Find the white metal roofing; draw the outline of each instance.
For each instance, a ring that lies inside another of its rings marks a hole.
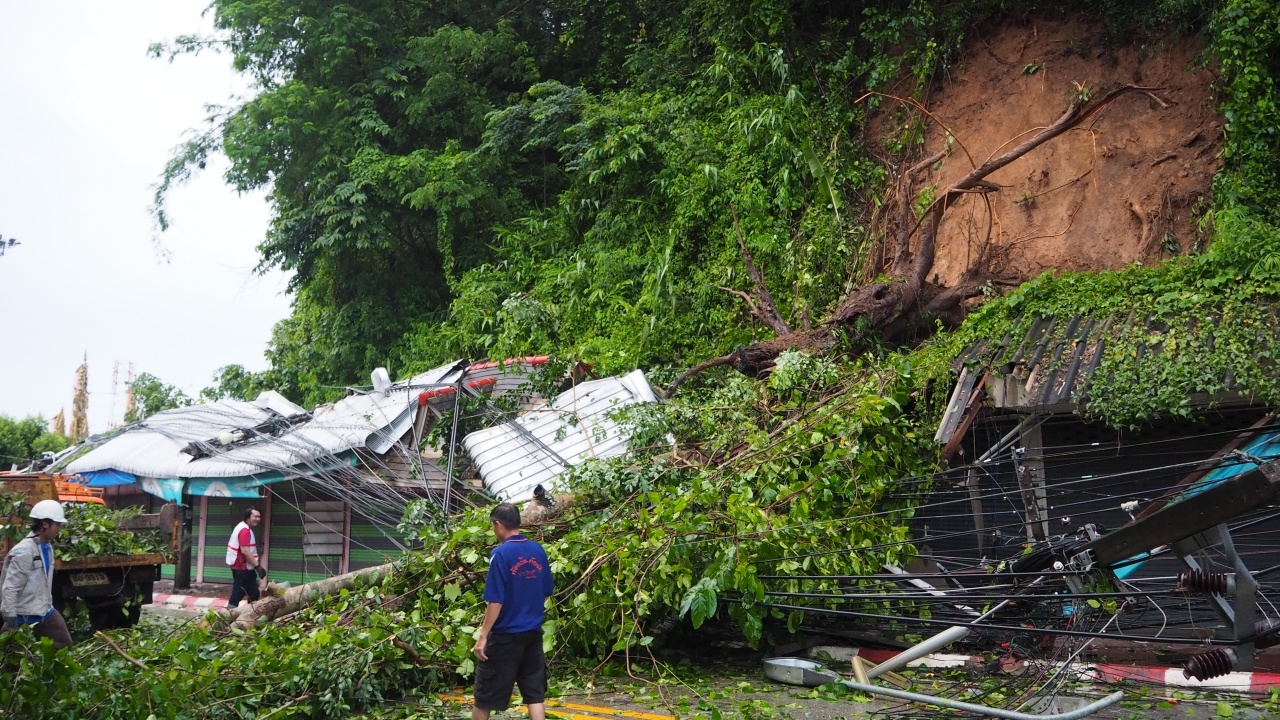
[[[558,396],[548,408],[526,413],[507,423],[469,434],[463,440],[463,445],[477,466],[487,489],[512,503],[532,499],[534,486],[541,484],[548,489],[558,489],[555,482],[568,467],[592,458],[607,458],[625,453],[629,439],[608,413],[621,407],[638,402],[656,402],[656,396],[641,371],[637,370],[623,377],[614,377],[583,383]]]
[[[235,446],[213,456],[196,459],[181,451],[191,442],[206,443],[222,433],[257,426],[275,417],[295,415],[306,411],[274,392],[265,392],[254,402],[223,401],[164,411],[132,426],[68,465],[68,473],[81,473],[112,469],[150,478],[223,478],[284,471],[349,449],[365,447],[378,454],[386,451],[411,428],[417,409],[417,396],[423,389],[455,382],[464,372],[457,362],[393,384],[384,391],[351,396],[317,410],[311,420],[294,426],[278,436]]]

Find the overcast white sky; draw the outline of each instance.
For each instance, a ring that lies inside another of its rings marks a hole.
[[[253,274],[269,214],[263,195],[238,196],[222,183],[220,168],[211,168],[171,196],[172,229],[159,238],[172,257],[163,264],[152,240],[156,233],[148,210],[152,187],[183,132],[200,124],[206,103],[222,103],[248,88],[231,70],[228,56],[205,53],[170,63],[146,57],[148,43],[211,29],[211,19],[201,16],[208,0],[45,1],[0,0],[0,234],[21,241],[0,258],[0,414],[52,416],[65,406],[69,417],[74,371],[87,351],[90,374],[90,426],[95,433],[123,415],[127,363],[193,393],[208,385],[216,368],[236,362],[260,370],[266,365],[263,354],[273,323],[289,314],[283,273]],[[120,361],[119,395],[112,402],[112,369]]]

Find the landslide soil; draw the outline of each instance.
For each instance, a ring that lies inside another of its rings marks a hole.
[[[1201,221],[1208,207],[1211,180],[1218,168],[1222,125],[1213,91],[1217,73],[1203,62],[1203,44],[1193,35],[1118,46],[1107,43],[1105,26],[1076,19],[1009,22],[970,40],[948,78],[931,89],[926,103],[935,121],[929,121],[922,158],[946,147],[948,130],[954,138],[949,154],[915,184],[917,189],[932,185],[941,190],[991,155],[1005,151],[1060,116],[1077,95],[1085,90],[1095,98],[1125,84],[1159,88],[1148,94],[1135,93],[1120,98],[1094,120],[1051,141],[987,178],[1001,186],[1000,193],[966,197],[948,209],[939,229],[937,258],[931,276],[947,286],[955,283],[970,264],[981,264],[988,275],[1023,280],[1047,270],[1101,270],[1202,250],[1207,240]]]

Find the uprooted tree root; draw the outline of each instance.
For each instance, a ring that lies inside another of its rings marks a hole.
[[[758,378],[770,372],[779,353],[797,349],[812,354],[827,354],[834,350],[842,338],[851,337],[857,344],[866,344],[868,337],[884,342],[899,342],[910,329],[927,329],[929,319],[938,318],[950,326],[960,322],[964,302],[981,294],[983,285],[992,281],[1004,284],[1006,279],[990,276],[980,259],[971,263],[957,283],[949,288],[928,280],[936,260],[936,243],[939,226],[946,211],[965,195],[998,193],[1002,188],[986,178],[1045,143],[1090,120],[1119,97],[1131,93],[1151,93],[1159,88],[1125,85],[1090,103],[1084,93],[1079,93],[1066,111],[1048,126],[1019,135],[1034,134],[1005,153],[989,157],[938,195],[918,220],[896,236],[887,280],[857,287],[846,295],[828,317],[809,330],[794,332],[780,314],[738,230],[740,249],[754,287],[751,294],[730,290],[746,300],[752,313],[774,332],[775,337],[735,349],[728,354],[698,363],[679,376],[664,392],[669,397],[690,378],[710,368],[729,365],[742,374]],[[908,187],[913,176],[941,158],[937,153],[921,161],[904,173],[903,184]],[[914,253],[910,252],[910,240],[919,234]]]

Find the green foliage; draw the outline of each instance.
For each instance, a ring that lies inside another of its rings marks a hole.
[[[715,620],[734,622],[753,643],[761,641],[766,612],[760,574],[776,571],[844,574],[874,571],[885,561],[900,562],[911,546],[883,547],[906,538],[903,522],[911,507],[883,499],[898,477],[931,469],[932,445],[902,409],[913,380],[905,374],[850,365],[819,385],[795,386],[780,394],[764,384],[733,378],[722,387],[695,389],[642,419],[657,435],[677,429],[689,449],[737,448],[737,454],[720,465],[676,463],[638,443],[630,456],[578,465],[567,482],[582,495],[568,516],[525,530],[547,548],[558,591],[547,608],[546,643],[554,658],[595,658],[661,641],[651,628],[684,613],[694,626]],[[387,699],[445,691],[475,671],[471,650],[484,606],[482,595],[489,549],[494,545],[486,506],[453,517],[448,530],[435,523],[421,529],[423,550],[405,557],[384,585],[340,593],[278,624],[266,623],[247,633],[220,634],[192,624],[172,634],[145,630],[117,636],[128,653],[147,667],[143,671],[108,650],[56,654],[24,633],[0,638],[6,660],[16,666],[15,682],[0,684],[0,713],[14,718],[225,718],[253,716],[339,718],[369,709]],[[731,395],[744,401],[732,406],[715,405]]]
[[[58,560],[71,560],[76,558],[109,555],[131,555],[166,552],[166,547],[158,531],[131,531],[124,529],[128,522],[141,514],[141,508],[131,507],[112,510],[95,503],[69,503],[64,506],[68,522],[53,543]]]
[[[1276,334],[1276,306],[1280,295],[1280,230],[1241,207],[1215,214],[1216,240],[1205,254],[1151,268],[1133,267],[1122,271],[1087,274],[1044,275],[978,310],[955,336],[943,338],[924,354],[948,355],[980,339],[1022,338],[1036,317],[1059,318],[1052,341],[1063,340],[1067,322],[1078,315],[1108,325],[1102,359],[1089,391],[1088,413],[1115,425],[1136,425],[1163,415],[1190,415],[1192,393],[1219,394],[1231,390],[1269,404],[1280,402],[1280,388],[1273,369],[1280,350]],[[1016,341],[1005,350],[1010,356],[1016,348]],[[1008,357],[991,358],[999,366]]]
[[[868,146],[864,92],[907,77],[925,89],[975,22],[1006,10],[1002,2],[883,0],[854,7],[812,3],[638,2],[449,3],[415,7],[216,0],[214,18],[237,65],[257,81],[259,95],[239,106],[215,111],[208,132],[183,148],[165,178],[175,183],[219,150],[232,160],[228,180],[241,189],[268,187],[277,212],[263,248],[265,262],[296,271],[294,314],[275,329],[267,374],[224,373],[215,392],[229,397],[267,386],[315,403],[382,364],[399,376],[455,358],[554,353],[591,362],[603,374],[643,365],[677,367],[765,336],[730,289],[748,288],[733,217],[788,322],[820,317],[862,275],[874,237],[858,221],[882,199],[887,169]],[[1042,277],[976,311],[965,325],[905,359],[893,354],[851,362],[786,352],[768,383],[708,373],[667,404],[628,408],[617,415],[634,433],[629,457],[575,466],[565,481],[582,497],[566,516],[529,531],[547,546],[559,591],[548,614],[548,645],[562,654],[594,657],[654,644],[663,621],[733,622],[752,643],[761,641],[766,619],[797,629],[804,616],[765,611],[761,573],[864,574],[912,554],[905,525],[913,503],[885,498],[934,466],[932,398],[918,391],[946,375],[957,350],[978,340],[1019,335],[1036,316],[1113,318],[1088,411],[1118,425],[1186,411],[1189,394],[1232,389],[1277,403],[1275,305],[1280,296],[1273,68],[1278,10],[1257,0],[1102,0],[1063,7],[1107,18],[1114,40],[1206,27],[1210,54],[1221,62],[1227,142],[1211,215],[1215,243],[1204,254],[1148,268]],[[419,508],[405,517],[424,545],[384,587],[342,594],[286,623],[230,638],[195,629],[165,640],[139,635],[128,648],[151,668],[145,673],[114,658],[82,665],[35,647],[14,686],[0,686],[0,709],[24,717],[146,717],[153,692],[170,692],[197,716],[346,716],[407,688],[437,689],[469,675],[490,533],[483,508],[443,522]],[[872,140],[899,154],[922,142],[922,124],[903,118]],[[178,47],[199,50],[204,41],[184,38]]]
[[[6,415],[0,415],[0,470],[7,470],[14,464],[20,469],[27,467],[31,462],[39,459],[44,452],[58,452],[66,448],[69,444],[68,438],[48,430],[48,423],[43,417],[31,416],[18,421]]]
[[[417,688],[445,688],[449,674],[416,629],[402,629],[411,619],[410,611],[385,606],[396,592],[379,588],[362,588],[322,602],[283,625],[267,624],[248,634],[221,634],[190,622],[177,632],[159,627],[113,632],[132,657],[147,667],[142,670],[93,638],[72,652],[53,650],[49,641],[36,642],[28,629],[0,636],[0,655],[15,681],[0,687],[0,715],[17,720],[131,720],[146,718],[169,720],[215,720],[258,717],[289,718],[342,718],[379,706],[384,698],[412,696]],[[423,648],[423,661],[415,662],[394,643],[408,642]]]
[[[648,625],[671,616],[688,616],[695,626],[727,613],[752,643],[760,640],[765,611],[757,605],[765,588],[756,575],[766,572],[856,573],[898,558],[910,547],[834,553],[837,548],[871,547],[888,538],[906,539],[902,524],[909,507],[850,526],[843,518],[868,515],[874,509],[889,510],[883,496],[897,478],[931,468],[932,449],[900,407],[910,382],[895,374],[885,379],[854,365],[823,384],[790,389],[779,397],[765,384],[753,383],[734,405],[721,405],[724,388],[654,408],[644,418],[626,418],[648,429],[633,442],[633,453],[645,458],[660,448],[639,446],[638,438],[651,437],[666,445],[663,430],[676,433],[685,451],[706,456],[735,452],[721,462],[702,466],[673,463],[662,454],[645,461],[628,458],[580,465],[570,474],[569,485],[584,495],[580,503],[597,510],[577,517],[563,529],[542,528],[555,571],[573,583],[574,593],[556,606],[560,641],[584,654],[649,644]]]
[[[789,350],[779,354],[776,360],[774,369],[769,378],[769,387],[774,391],[783,393],[793,389],[814,386],[820,388],[828,386],[838,378],[838,369],[835,363],[827,358],[815,357],[799,351]]]
[[[860,129],[867,109],[855,95],[907,73],[923,85],[953,55],[967,23],[998,5],[984,1],[942,6],[922,0],[883,0],[856,7],[770,1],[743,7],[717,0],[624,3],[569,0],[454,2],[417,7],[216,1],[212,4],[217,36],[180,38],[157,56],[222,48],[256,85],[256,95],[238,105],[213,108],[204,131],[178,149],[157,190],[157,218],[165,227],[164,196],[219,152],[231,160],[226,179],[239,189],[269,188],[276,214],[262,248],[264,265],[294,270],[294,315],[277,327],[267,354],[273,367],[252,386],[276,388],[308,404],[333,399],[329,387],[363,381],[371,367],[386,365],[398,376],[461,356],[496,357],[554,350],[589,361],[604,372],[718,353],[760,335],[737,298],[716,288],[747,286],[730,215],[737,210],[747,242],[788,319],[821,315],[865,264],[872,238],[857,219],[884,185],[885,169],[866,150]],[[918,123],[890,144],[902,148],[921,141]]]
[[[27,514],[28,508],[25,494],[19,493],[0,492],[0,547],[10,547],[25,535],[28,524]]]
[[[128,385],[135,405],[125,413],[124,419],[125,423],[137,422],[165,410],[192,405],[194,401],[177,387],[167,384],[152,374],[144,372],[128,383]]]
[[[1274,151],[1280,135],[1276,120],[1280,112],[1280,88],[1276,58],[1280,56],[1280,11],[1274,4],[1260,0],[1227,0],[1219,4],[1210,24],[1213,54],[1221,63],[1224,96],[1221,109],[1226,120],[1225,131],[1228,141],[1224,150],[1225,170],[1215,178],[1214,193],[1220,207],[1242,207],[1265,218],[1272,223],[1280,222],[1280,161]]]
[[[225,399],[245,401],[255,400],[262,391],[274,389],[273,384],[277,379],[271,372],[261,372],[257,373],[246,370],[242,365],[232,364],[218,369],[214,377],[214,384],[201,390],[200,399],[203,403]]]

